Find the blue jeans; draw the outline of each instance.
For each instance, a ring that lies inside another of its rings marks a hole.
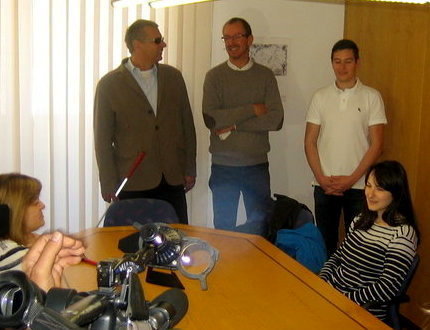
[[[238,205],[240,194],[242,192],[247,218],[247,222],[261,222],[265,221],[271,204],[270,177],[268,163],[265,163],[252,166],[243,166],[237,167],[212,164],[209,184],[213,197],[214,226],[219,229],[234,230],[236,227]]]
[[[344,219],[345,231],[347,232],[352,221],[362,210],[364,199],[364,191],[361,189],[350,189],[344,192],[344,196],[327,195],[321,187],[315,186],[314,190],[315,208],[315,216],[318,228],[319,228],[324,239],[326,245],[328,256],[335,252],[337,248],[338,242],[340,216],[342,209],[344,214]]]

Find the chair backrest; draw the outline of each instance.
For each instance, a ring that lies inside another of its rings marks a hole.
[[[417,253],[413,260],[410,268],[403,283],[398,292],[389,305],[388,310],[388,317],[387,324],[396,329],[402,329],[400,316],[399,313],[399,305],[403,302],[409,301],[409,298],[406,293],[418,266],[419,262],[419,257]]]
[[[269,218],[266,238],[273,243],[276,241],[277,232],[281,229],[295,229],[306,223],[310,222],[314,223],[314,219],[312,213],[307,206],[290,197],[279,194],[274,194],[275,198],[272,211]]]
[[[131,226],[134,222],[138,222],[142,224],[157,222],[172,223],[176,223],[180,221],[172,205],[166,201],[162,200],[145,198],[139,198],[137,199],[129,199],[117,201],[111,204],[106,212],[104,223],[104,227],[115,226]]]
[[[405,295],[408,288],[410,284],[415,273],[417,267],[419,263],[419,258],[418,254],[416,254],[411,264],[411,266],[403,283],[400,289],[398,295],[397,293],[396,297],[399,296],[399,297]]]
[[[312,213],[309,209],[305,208],[302,208],[299,212],[293,227],[295,229],[300,227],[307,223],[311,223],[315,225],[315,221],[314,217]]]

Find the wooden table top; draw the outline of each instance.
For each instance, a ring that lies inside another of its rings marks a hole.
[[[185,288],[189,301],[189,311],[176,327],[182,329],[296,329],[390,329],[386,325],[369,313],[348,299],[307,269],[263,238],[258,236],[199,227],[176,224],[173,226],[183,231],[186,235],[201,238],[219,250],[220,254],[218,262],[208,278],[208,291],[201,291],[199,280],[194,280],[184,277],[179,271],[177,274]],[[91,260],[99,261],[114,257],[120,257],[124,254],[117,248],[118,240],[137,231],[131,227],[92,228],[78,234],[87,244],[86,256]],[[97,289],[96,267],[82,263],[67,269],[65,275],[68,285],[82,292]],[[140,275],[147,301],[152,300],[168,288],[144,282],[145,272]]]

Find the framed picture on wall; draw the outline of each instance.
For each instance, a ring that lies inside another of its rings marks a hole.
[[[287,76],[287,63],[288,47],[288,43],[286,39],[274,38],[262,38],[256,37],[253,43],[250,48],[250,55],[254,60],[256,62],[266,66],[270,68],[274,72],[275,76]]]
[[[250,56],[256,62],[266,66],[272,70],[276,76],[281,98],[284,103],[286,100],[286,84],[287,74],[288,52],[288,39],[282,38],[254,37],[254,42],[250,48]]]

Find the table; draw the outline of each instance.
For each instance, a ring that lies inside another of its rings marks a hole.
[[[275,246],[259,236],[184,225],[176,224],[172,226],[181,230],[187,235],[201,238],[219,250],[220,256],[217,264],[208,278],[208,291],[202,291],[198,280],[194,280],[184,277],[180,272],[176,273],[184,286],[189,300],[189,310],[176,328],[191,330],[214,329],[218,330],[231,329],[390,329],[385,324],[344,296]],[[113,257],[120,257],[124,254],[117,248],[118,240],[135,232],[133,227],[110,227],[85,230],[78,235],[88,244],[86,257],[98,261]],[[66,270],[65,277],[69,285],[79,291],[93,290],[97,288],[96,273],[95,267],[82,263]],[[144,282],[145,272],[140,277],[144,288],[146,300],[152,300],[168,288]]]

